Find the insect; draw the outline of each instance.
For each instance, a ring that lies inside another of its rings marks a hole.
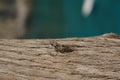
[[[50,41],[50,45],[54,47],[56,52],[57,52],[58,55],[59,51],[61,53],[66,53],[73,52],[75,50],[73,48],[68,45],[62,45],[58,43],[55,41]]]

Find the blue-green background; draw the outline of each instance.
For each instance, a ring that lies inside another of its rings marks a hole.
[[[29,23],[28,30],[26,36],[26,38],[56,38],[75,37],[85,37],[98,35],[110,32],[112,32],[120,34],[120,0],[96,0],[93,10],[90,16],[86,17],[84,17],[81,13],[81,9],[83,4],[83,0],[34,0],[32,15],[30,18]]]

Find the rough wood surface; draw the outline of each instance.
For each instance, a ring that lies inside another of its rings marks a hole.
[[[68,45],[74,48],[76,50],[75,51],[68,53],[59,53],[56,57],[56,52],[52,46],[50,46],[49,39],[45,39],[21,40],[13,40],[1,39],[0,42],[0,80],[120,80],[120,39],[110,37],[102,36],[98,36],[100,37],[80,38],[58,39],[55,40],[60,44]]]

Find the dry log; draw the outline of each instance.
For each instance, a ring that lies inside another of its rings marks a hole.
[[[67,52],[61,53],[59,52],[57,56],[56,53],[55,49],[50,44],[50,40],[53,40],[51,39],[44,39],[20,40],[14,40],[16,39],[10,40],[4,39],[0,39],[0,80],[120,80],[120,38],[108,37],[105,35],[103,36],[84,38],[72,38],[60,39],[56,39],[57,42],[61,45],[65,45],[69,46],[75,50],[72,52]]]

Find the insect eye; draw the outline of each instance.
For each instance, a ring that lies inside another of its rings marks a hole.
[[[50,42],[51,45],[55,47],[56,46],[59,44],[56,42],[52,42],[54,41]]]
[[[55,44],[51,43],[52,46],[55,46],[53,45]]]
[[[50,42],[50,43],[53,47],[55,43],[54,42]]]

